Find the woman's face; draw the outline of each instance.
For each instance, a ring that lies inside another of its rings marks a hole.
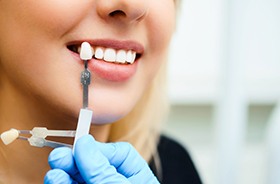
[[[93,123],[99,124],[113,122],[129,113],[148,87],[161,65],[166,59],[169,42],[174,29],[175,19],[175,6],[173,0],[61,0],[41,0],[37,1],[31,0],[8,0],[0,2],[0,78],[5,78],[8,85],[16,87],[22,97],[35,99],[38,108],[45,106],[55,110],[60,109],[69,114],[76,115],[82,106],[82,86],[80,82],[80,74],[84,70],[84,66],[78,54],[78,46],[85,41],[89,42],[97,53],[88,65],[92,75],[92,79],[89,88],[89,108],[94,111]],[[126,58],[130,58],[131,53],[136,56],[134,64],[122,63]]]

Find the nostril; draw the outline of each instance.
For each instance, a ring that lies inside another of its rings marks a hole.
[[[116,10],[112,12],[108,15],[112,17],[119,16],[126,16],[125,12],[124,12],[121,10]]]

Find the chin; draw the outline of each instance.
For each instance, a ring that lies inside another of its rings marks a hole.
[[[135,93],[125,90],[114,89],[104,90],[99,90],[99,88],[95,88],[93,95],[92,93],[93,100],[89,102],[89,107],[93,112],[92,124],[100,125],[103,124],[110,124],[120,120],[121,119],[125,117],[134,109],[138,102],[140,98],[138,97],[142,94],[140,93]]]
[[[106,113],[96,112],[93,110],[92,124],[95,125],[100,125],[111,124],[121,119],[126,116],[129,112],[127,111],[128,112],[123,112],[117,111],[119,112],[113,111],[115,112],[111,111],[106,111]]]

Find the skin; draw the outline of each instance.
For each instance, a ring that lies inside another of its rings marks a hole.
[[[110,124],[127,115],[133,108],[148,87],[162,63],[166,60],[168,47],[175,25],[175,6],[173,0],[145,0],[141,1],[135,0],[84,0],[80,1],[72,0],[42,0],[38,1],[30,0],[0,0],[0,35],[1,39],[0,48],[0,133],[11,128],[22,129],[31,129],[36,126],[43,126],[52,129],[75,129],[79,111],[82,105],[82,87],[80,83],[80,74],[83,69],[82,62],[75,61],[66,46],[70,42],[74,40],[95,39],[111,39],[119,41],[131,40],[143,45],[144,52],[138,62],[136,73],[128,79],[123,81],[109,81],[92,72],[92,83],[89,90],[89,108],[94,111],[92,133],[98,141],[106,141],[109,132]],[[21,141],[16,141],[9,146],[5,146],[0,142],[0,183],[6,181],[13,183],[41,183],[45,173],[49,168],[46,160],[51,149],[45,148],[41,149],[32,147]],[[3,174],[7,178],[2,178]]]

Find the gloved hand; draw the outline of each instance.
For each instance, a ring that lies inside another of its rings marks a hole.
[[[102,143],[95,141],[91,135],[86,135],[77,140],[73,156],[71,148],[62,147],[54,149],[49,156],[49,163],[52,169],[53,170],[48,171],[45,177],[44,182],[45,184],[76,183],[100,184],[101,183],[119,183],[123,184],[128,183],[138,184],[143,183],[159,183],[146,162],[130,144],[122,142],[116,143]]]

